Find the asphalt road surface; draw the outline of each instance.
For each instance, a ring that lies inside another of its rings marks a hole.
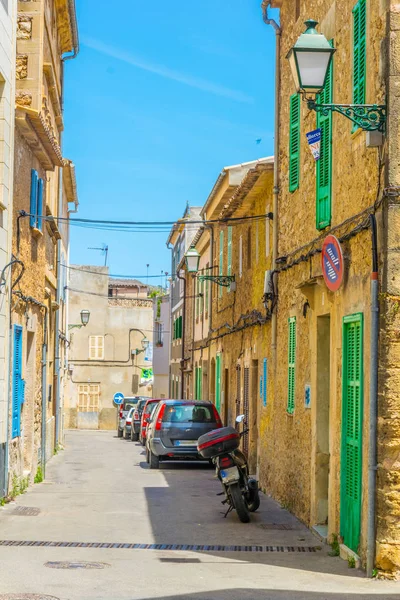
[[[141,445],[116,438],[116,433],[73,431],[66,434],[66,448],[47,465],[46,482],[34,486],[16,501],[0,509],[0,600],[21,600],[49,598],[63,600],[157,600],[389,600],[400,599],[400,583],[366,579],[361,571],[351,569],[339,558],[329,556],[330,547],[325,546],[295,518],[267,497],[263,496],[260,510],[252,516],[251,524],[241,524],[234,512],[224,519],[219,483],[208,464],[163,463],[159,471],[150,470],[145,462],[144,452]]]

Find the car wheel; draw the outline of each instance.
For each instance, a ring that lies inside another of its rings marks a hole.
[[[131,435],[131,440],[134,441],[138,441],[139,437],[139,434],[134,432],[132,432]]]
[[[133,434],[132,430],[131,429],[130,436],[131,441],[134,441]]]
[[[123,434],[123,432],[119,427],[117,431],[118,438],[122,438]]]
[[[141,444],[144,448],[146,444],[146,442],[144,438],[143,438],[141,438]]]
[[[125,440],[129,439],[128,435],[125,429],[124,432],[124,438]]]
[[[146,446],[146,462],[149,463],[150,461],[149,449]]]
[[[150,450],[149,452],[150,464],[150,468],[153,469],[158,469],[160,461],[158,456],[154,455]]]

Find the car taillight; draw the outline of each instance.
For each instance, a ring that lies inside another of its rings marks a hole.
[[[220,467],[225,468],[229,467],[234,464],[231,458],[227,456],[225,457],[220,458],[219,465],[220,463]]]
[[[158,431],[161,430],[162,425],[162,421],[163,415],[165,411],[166,406],[164,403],[161,408],[155,425],[155,429]]]
[[[119,414],[119,418],[121,418],[122,420],[123,416],[123,412],[121,408],[120,410]]]
[[[215,406],[214,404],[213,406],[213,410],[215,418],[216,424],[217,424],[217,428],[222,428],[223,426],[221,419]]]
[[[127,418],[126,420],[126,424],[131,424],[132,420],[132,419]]]

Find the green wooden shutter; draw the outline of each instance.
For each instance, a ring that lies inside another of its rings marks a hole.
[[[343,357],[342,380],[342,434],[340,509],[340,532],[345,544],[355,552],[358,552],[360,536],[361,516],[362,466],[363,388],[363,315],[360,313],[343,318]]]
[[[300,171],[300,94],[293,94],[290,99],[290,130],[289,153],[289,191],[293,192],[299,187]]]
[[[224,232],[220,230],[220,237],[219,258],[219,275],[222,276],[223,274],[223,266],[224,268],[223,261],[224,240]],[[223,287],[218,285],[219,289],[219,297],[222,298]]]
[[[227,275],[231,275],[232,271],[232,226],[229,226],[228,229],[227,250]]]
[[[201,400],[202,398],[202,367],[197,367],[196,370],[196,379],[195,390],[196,400]]]
[[[325,116],[321,113],[317,113],[317,127],[321,129],[321,154],[316,166],[316,228],[320,230],[325,228],[331,224],[331,201],[332,179],[332,112]],[[325,86],[321,93],[318,97],[317,102],[330,105],[333,101],[333,80],[332,71],[333,67],[331,62]]]
[[[222,369],[221,360],[221,356],[219,353],[216,357],[216,379],[215,383],[216,387],[215,392],[215,397],[216,401],[215,404],[218,411],[219,412],[220,411],[221,403],[221,373]]]
[[[353,10],[353,104],[365,104],[366,100],[366,31],[367,25],[366,4],[366,0],[359,0]],[[353,125],[353,132],[357,129],[357,125]]]
[[[289,414],[293,414],[295,407],[295,377],[296,355],[296,317],[291,317],[288,321],[289,326],[288,347],[288,388],[287,411]]]

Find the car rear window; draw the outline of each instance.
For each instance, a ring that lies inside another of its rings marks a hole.
[[[144,407],[147,402],[147,399],[143,400],[140,400],[137,406],[137,407],[139,410],[143,410]]]
[[[133,407],[137,407],[136,406],[138,402],[138,399],[133,399],[129,400],[126,400],[124,403],[124,409],[122,409],[126,411]]]
[[[183,405],[178,405],[166,406],[166,408],[163,417],[163,422],[180,423],[190,422],[199,423],[215,423],[215,418],[212,407],[201,405]]]

